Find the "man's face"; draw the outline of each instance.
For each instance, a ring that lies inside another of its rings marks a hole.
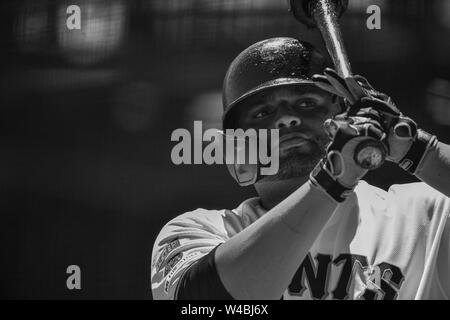
[[[283,180],[308,175],[325,153],[325,148],[329,141],[327,134],[323,131],[323,124],[325,120],[330,118],[339,112],[340,107],[334,100],[332,95],[312,85],[303,86],[277,87],[249,98],[241,108],[237,111],[238,127],[246,130],[250,128],[259,129],[279,129],[280,145],[279,144],[280,167],[277,175],[264,177],[265,181]]]

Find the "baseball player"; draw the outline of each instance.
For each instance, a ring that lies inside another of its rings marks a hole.
[[[278,173],[272,176],[259,176],[247,167],[231,168],[232,175],[241,184],[253,183],[259,197],[246,200],[236,209],[212,210],[198,209],[178,216],[164,226],[157,238],[153,248],[151,274],[153,299],[446,299],[450,297],[450,199],[450,147],[419,128],[415,121],[402,114],[390,98],[374,89],[365,78],[359,76],[343,79],[333,70],[326,67],[324,58],[311,44],[291,38],[275,38],[259,42],[244,50],[231,64],[225,78],[223,90],[223,128],[279,129],[279,145],[280,165]],[[355,163],[355,153],[361,142],[368,139],[379,140],[386,146],[387,158],[422,181],[417,183],[392,185],[387,192],[361,180],[367,171]]]

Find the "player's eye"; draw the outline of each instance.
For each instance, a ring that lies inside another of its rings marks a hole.
[[[264,118],[268,116],[272,113],[272,110],[268,107],[264,107],[257,110],[253,113],[253,118],[256,119],[260,119]]]
[[[255,118],[257,119],[266,117],[269,113],[265,111],[261,111],[254,115],[254,119]]]
[[[307,99],[309,100],[304,100],[297,102],[296,107],[299,109],[304,110],[308,110],[313,109],[317,107],[317,102],[313,100]]]

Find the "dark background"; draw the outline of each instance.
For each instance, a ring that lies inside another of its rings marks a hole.
[[[161,227],[176,215],[197,208],[233,208],[255,193],[252,188],[240,188],[229,176],[225,167],[200,165],[176,166],[171,163],[170,152],[175,143],[169,140],[175,128],[191,128],[194,120],[202,120],[207,127],[220,128],[222,79],[229,64],[238,53],[254,42],[273,36],[293,36],[312,42],[324,50],[317,30],[307,30],[293,19],[284,0],[132,0],[35,1],[11,0],[0,2],[0,262],[0,298],[67,299],[151,299],[150,278],[150,260],[153,243]],[[402,111],[413,118],[426,130],[438,135],[442,142],[450,142],[450,1],[410,0],[350,1],[350,6],[342,21],[344,36],[354,71],[366,76],[375,87],[391,95]],[[388,164],[367,176],[367,180],[384,189],[391,184],[412,181],[410,176]],[[73,264],[80,265],[82,274],[82,291],[66,289],[66,267]],[[72,3],[81,7],[82,30],[68,30],[66,9]],[[366,7],[375,3],[381,7],[381,30],[368,30]]]

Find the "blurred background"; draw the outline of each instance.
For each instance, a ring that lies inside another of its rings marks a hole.
[[[284,0],[60,0],[9,0],[0,3],[0,229],[0,297],[33,299],[151,299],[150,278],[150,260],[153,243],[161,227],[176,215],[197,208],[233,208],[255,193],[252,188],[240,188],[229,176],[225,167],[217,165],[174,166],[169,153],[175,144],[169,140],[175,128],[192,128],[194,120],[202,120],[205,127],[220,128],[222,80],[228,65],[239,52],[256,41],[275,36],[294,36],[311,42],[325,51],[318,30],[308,30],[293,19]],[[445,143],[450,141],[450,0],[389,0],[351,1],[341,24],[354,71],[366,76],[375,87],[391,95],[403,112],[415,119],[422,128],[435,134]],[[369,174],[366,179],[383,189],[394,183],[414,181],[410,176],[389,164]],[[67,290],[66,285],[66,267],[74,264],[81,267],[81,290]],[[368,30],[366,8],[374,3],[381,8],[381,30]],[[81,8],[81,29],[69,30],[66,25],[68,6],[74,4]]]

